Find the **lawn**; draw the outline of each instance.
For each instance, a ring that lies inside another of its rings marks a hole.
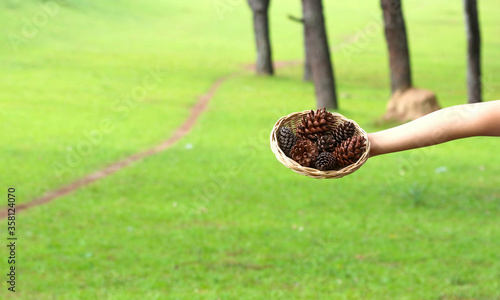
[[[2,125],[0,177],[4,190],[14,185],[19,203],[27,203],[42,194],[134,153],[154,146],[167,139],[189,114],[189,109],[220,76],[232,75],[222,85],[192,131],[171,148],[53,202],[21,212],[17,217],[18,250],[16,294],[8,292],[5,279],[0,283],[0,298],[9,299],[448,299],[500,299],[500,223],[500,159],[497,154],[500,141],[494,138],[472,138],[423,149],[372,158],[356,173],[338,180],[315,180],[296,174],[279,164],[269,147],[269,133],[275,121],[284,114],[315,107],[312,84],[301,82],[301,64],[278,69],[275,78],[258,77],[243,67],[255,59],[250,12],[245,1],[130,1],[7,1],[0,3],[0,24],[5,33],[0,40],[2,77],[0,95]],[[340,113],[357,121],[368,133],[385,128],[377,125],[389,97],[387,60],[378,1],[324,1],[340,101]],[[465,38],[461,3],[426,1],[404,1],[415,85],[435,92],[442,107],[465,103]],[[479,2],[483,42],[484,97],[489,100],[500,99],[498,18],[500,7],[492,0]],[[300,15],[300,2],[272,1],[271,20],[274,57],[277,61],[301,61],[303,54],[300,26],[286,19],[288,14]],[[29,38],[23,37],[25,22],[36,24]],[[44,12],[49,16],[44,23],[35,18]],[[2,258],[1,271],[8,272],[7,260]],[[226,3],[224,12],[216,9],[219,3]]]

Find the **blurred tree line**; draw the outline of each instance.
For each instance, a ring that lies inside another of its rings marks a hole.
[[[390,74],[391,96],[384,118],[403,121],[416,118],[439,108],[435,95],[430,91],[413,87],[412,82],[409,45],[401,0],[380,0],[386,44],[387,44]],[[304,81],[314,81],[317,108],[338,109],[338,103],[334,72],[325,24],[325,19],[322,0],[301,0],[302,6],[302,18],[288,16],[293,20],[303,24],[305,56],[304,61]],[[467,41],[467,73],[468,103],[481,102],[481,69],[480,48],[481,44],[477,4],[477,0],[463,0]],[[260,75],[273,75],[274,71],[270,38],[269,19],[270,0],[247,0],[253,14],[253,23],[257,53],[256,66],[256,72]]]

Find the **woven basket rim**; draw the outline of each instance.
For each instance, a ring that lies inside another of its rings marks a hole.
[[[347,118],[339,113],[331,112],[339,122],[352,122],[355,126],[357,136],[361,135],[365,138],[366,144],[365,151],[357,162],[338,170],[321,171],[314,168],[302,166],[287,156],[285,154],[278,145],[277,136],[277,132],[285,123],[295,121],[310,112],[312,110],[307,110],[300,112],[295,112],[282,117],[276,122],[271,131],[270,138],[270,144],[272,152],[273,152],[278,160],[286,167],[299,174],[318,179],[341,178],[354,172],[360,168],[365,163],[369,157],[370,145],[367,134],[355,121]]]

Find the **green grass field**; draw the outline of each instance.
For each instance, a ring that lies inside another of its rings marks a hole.
[[[16,293],[9,292],[5,274],[0,282],[0,299],[468,299],[500,299],[500,175],[499,139],[492,138],[470,138],[433,147],[372,158],[357,172],[340,180],[314,180],[291,172],[276,160],[269,146],[269,132],[279,116],[315,107],[313,85],[301,82],[301,65],[280,68],[273,78],[257,77],[242,66],[253,62],[255,56],[250,12],[245,1],[213,0],[142,1],[8,0],[0,2],[0,49],[1,87],[0,181],[4,190],[15,186],[18,205],[25,203],[126,156],[150,148],[167,139],[189,114],[189,110],[220,76],[234,75],[224,82],[192,131],[169,150],[147,158],[111,176],[50,203],[17,214]],[[378,1],[324,1],[340,104],[339,112],[356,121],[368,132],[383,129],[377,125],[389,97],[388,65]],[[404,2],[415,86],[434,90],[442,107],[465,103],[465,37],[461,2],[424,0]],[[479,1],[483,46],[484,99],[500,99],[500,37],[498,33],[499,5],[493,0]],[[300,15],[300,2],[272,1],[271,13],[272,38],[275,61],[302,61],[302,27],[286,19],[288,14]],[[0,273],[8,274],[8,250],[3,247]],[[4,219],[1,237],[6,243],[7,225]]]

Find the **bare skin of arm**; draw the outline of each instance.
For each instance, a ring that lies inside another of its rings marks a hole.
[[[390,153],[434,145],[457,139],[465,138],[475,136],[500,136],[500,100],[471,104],[467,104],[454,106],[442,109],[410,122],[396,127],[381,131],[368,134],[368,138],[371,144],[370,157]]]

